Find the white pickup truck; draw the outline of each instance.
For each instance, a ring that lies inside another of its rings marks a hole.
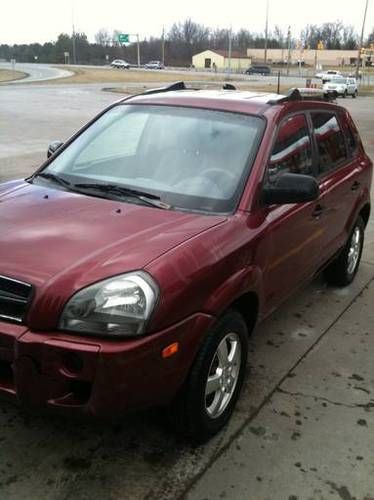
[[[323,84],[323,89],[324,93],[333,94],[337,97],[339,96],[346,97],[350,95],[354,98],[356,98],[358,94],[358,87],[356,79],[351,77],[346,77],[338,76]]]

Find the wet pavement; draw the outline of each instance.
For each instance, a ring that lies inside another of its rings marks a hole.
[[[374,233],[372,217],[367,232],[362,265],[354,283],[344,290],[329,287],[319,278],[290,299],[256,330],[251,340],[247,378],[237,410],[225,430],[204,446],[194,448],[171,433],[164,412],[155,410],[131,416],[116,424],[62,419],[29,414],[7,403],[0,402],[0,499],[11,499],[155,499],[162,500],[186,497],[190,499],[309,499],[340,498],[345,500],[374,498],[374,371],[372,362],[374,351]],[[65,139],[79,126],[118,96],[101,92],[97,86],[71,86],[52,88],[46,85],[25,89],[0,87],[0,180],[26,175],[44,158],[47,144],[56,138]],[[356,119],[369,152],[374,156],[373,115],[374,99],[364,98],[344,101]]]

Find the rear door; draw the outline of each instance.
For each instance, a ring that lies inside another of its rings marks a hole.
[[[323,233],[320,242],[321,246],[318,253],[319,257],[318,265],[321,265],[334,255],[345,244],[347,237],[347,222],[354,209],[360,189],[360,185],[357,177],[359,173],[353,147],[348,144],[347,132],[342,125],[344,117],[341,113],[322,110],[310,113],[317,159],[320,194],[318,205],[321,228]]]

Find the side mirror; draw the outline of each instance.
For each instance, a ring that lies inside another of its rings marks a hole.
[[[319,196],[319,187],[317,182],[314,177],[307,175],[287,173],[280,176],[274,184],[270,184],[264,187],[263,192],[263,201],[267,204],[278,204],[301,203],[316,200]]]
[[[47,158],[50,158],[63,144],[63,142],[59,141],[53,141],[49,146],[47,152]]]

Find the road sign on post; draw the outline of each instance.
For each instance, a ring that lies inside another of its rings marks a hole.
[[[119,43],[129,43],[129,39],[130,35],[128,34],[121,33],[118,35],[118,39]]]

